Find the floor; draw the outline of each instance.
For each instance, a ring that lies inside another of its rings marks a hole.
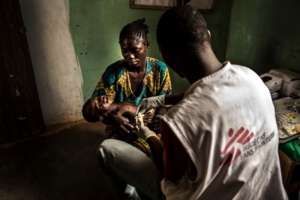
[[[112,195],[102,179],[101,174],[96,161],[96,151],[98,146],[104,138],[104,125],[100,123],[87,123],[83,121],[75,123],[48,127],[46,133],[24,140],[0,146],[0,200],[58,200],[62,199],[67,200],[80,200],[84,199],[88,200],[99,199],[101,200],[112,199]]]
[[[107,186],[103,180],[96,160],[96,153],[98,145],[104,140],[104,132],[105,126],[100,123],[89,123],[81,121],[76,123],[60,125],[48,127],[46,133],[23,140],[3,145],[0,145],[0,200],[95,200],[109,200],[113,198]],[[289,195],[289,200],[294,200],[298,199],[298,194]]]

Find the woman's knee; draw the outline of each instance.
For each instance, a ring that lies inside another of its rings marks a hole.
[[[130,145],[122,141],[114,139],[106,139],[100,144],[97,151],[97,155],[98,163],[100,167],[103,167],[108,164],[107,163],[111,161],[116,162],[114,161],[118,160],[118,157],[124,157],[123,153],[124,154],[126,154],[127,150],[127,148],[132,148]]]
[[[114,144],[113,145],[114,141],[111,139],[106,139],[108,140],[104,140],[99,146],[97,150],[97,156],[98,164],[101,168],[105,168],[105,164],[107,160],[107,158],[110,154],[110,150],[111,150]]]

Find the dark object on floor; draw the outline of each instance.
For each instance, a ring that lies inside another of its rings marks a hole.
[[[298,197],[300,197],[299,195],[300,191],[299,192],[293,193],[288,196],[289,198],[289,200],[300,200]]]

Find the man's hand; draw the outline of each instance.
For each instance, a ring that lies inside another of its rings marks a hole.
[[[148,112],[146,112],[143,116],[144,125],[145,123],[146,125],[151,123],[154,117],[154,113]]]
[[[152,108],[157,108],[165,105],[165,95],[161,95],[157,96],[146,98],[143,99],[140,104],[137,108],[136,115],[140,114],[139,113],[143,114],[144,113],[148,110]]]
[[[149,138],[149,137],[156,136],[156,134],[147,127],[144,124],[143,119],[143,115],[139,114],[136,118],[137,124],[136,126],[137,130],[136,132],[137,136],[145,140]]]
[[[112,126],[117,129],[121,131],[122,133],[127,134],[134,129],[134,126],[130,124],[128,119],[118,115],[114,114],[112,115],[110,115],[112,123]]]
[[[157,115],[155,115],[152,120],[152,122],[148,124],[149,129],[155,132],[156,133],[160,133],[161,131],[161,117],[164,115],[159,114]]]

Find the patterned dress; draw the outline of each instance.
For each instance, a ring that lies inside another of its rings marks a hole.
[[[127,67],[125,60],[120,60],[108,66],[106,70],[103,74],[94,91],[92,97],[104,95],[111,96],[114,100],[114,102],[129,102],[136,105],[140,104],[142,99],[149,97],[166,94],[170,94],[172,89],[169,71],[166,65],[162,62],[156,59],[147,57],[146,60],[146,70],[141,89],[139,96],[137,96],[132,92],[129,74],[126,67]],[[146,141],[142,139],[137,137],[136,134],[132,133],[125,135],[114,129],[110,125],[106,127],[105,133],[107,138],[118,139],[126,142],[136,147],[145,153],[149,156],[151,156],[150,148]]]

